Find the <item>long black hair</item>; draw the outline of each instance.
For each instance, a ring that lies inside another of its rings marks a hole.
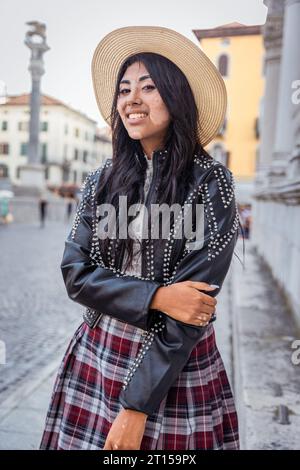
[[[198,112],[193,93],[186,77],[180,69],[171,61],[163,56],[153,53],[139,53],[128,58],[122,65],[118,73],[111,111],[112,143],[113,150],[112,165],[106,173],[104,178],[100,178],[100,182],[97,189],[97,200],[98,204],[105,202],[113,205],[118,215],[119,196],[127,196],[127,206],[143,201],[143,189],[147,164],[145,158],[136,158],[144,156],[144,152],[140,141],[131,139],[125,127],[117,110],[117,105],[120,82],[128,67],[136,62],[143,63],[147,69],[171,117],[171,121],[166,134],[163,150],[167,150],[167,158],[161,162],[161,177],[158,183],[157,200],[159,204],[165,203],[170,206],[175,203],[183,204],[193,177],[192,173],[193,157],[199,151],[207,155],[197,137]],[[131,265],[133,254],[133,238],[112,240],[108,238],[100,241],[100,248],[104,262],[108,262],[108,252],[116,255],[117,251],[125,243],[128,256],[126,268]],[[133,218],[128,217],[129,224]]]

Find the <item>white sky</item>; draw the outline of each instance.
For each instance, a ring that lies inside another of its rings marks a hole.
[[[105,124],[98,110],[94,96],[90,72],[90,65],[94,49],[103,36],[115,28],[133,25],[157,25],[175,29],[197,43],[192,29],[210,28],[235,21],[248,25],[265,23],[267,10],[262,0],[109,0],[105,1],[97,0],[0,0],[0,80],[5,82],[8,94],[18,94],[30,91],[31,84],[28,69],[30,52],[24,43],[25,34],[29,27],[24,23],[34,20],[46,23],[47,29],[47,42],[51,49],[44,56],[46,72],[42,79],[42,91],[85,113],[91,118],[96,120],[101,127]]]

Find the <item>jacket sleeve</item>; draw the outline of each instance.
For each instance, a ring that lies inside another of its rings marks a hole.
[[[95,249],[96,243],[93,236],[96,229],[96,221],[95,216],[96,212],[95,191],[97,179],[102,170],[100,169],[88,175],[83,186],[83,192],[81,202],[77,210],[73,226],[67,238],[61,264],[61,270],[68,295],[73,300],[86,307],[111,316],[146,330],[151,326],[153,310],[149,308],[155,292],[161,286],[157,282],[146,280],[130,275],[120,275],[116,269],[110,269],[99,261],[99,250]]]
[[[120,393],[120,401],[124,408],[134,409],[150,415],[156,411],[169,389],[174,383],[187,362],[194,347],[198,343],[208,327],[198,327],[179,322],[159,311],[159,319],[148,333],[134,362],[128,373]],[[217,164],[205,179],[201,189],[205,215],[204,234],[204,241],[201,249],[191,251],[186,253],[172,276],[171,283],[189,280],[200,281],[220,285],[219,289],[210,294],[215,296],[220,290],[230,265],[238,235],[239,218],[234,195],[234,181],[231,173],[226,167]]]

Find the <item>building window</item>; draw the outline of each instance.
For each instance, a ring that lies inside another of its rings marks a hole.
[[[87,150],[83,151],[83,162],[87,163],[88,156],[88,152],[86,151]]]
[[[79,153],[78,149],[74,149],[74,160],[78,160],[79,158]]]
[[[47,145],[46,143],[42,143],[41,146],[41,163],[43,163],[43,164],[47,162]]]
[[[88,141],[89,137],[87,130],[85,133],[85,140]]]
[[[218,60],[218,69],[220,73],[223,77],[227,77],[228,75],[228,58],[227,54],[221,54]]]
[[[46,166],[45,171],[45,180],[49,180],[49,170],[50,170],[49,166]]]
[[[256,117],[255,122],[254,128],[255,134],[256,139],[259,139],[260,137],[260,121],[258,117],[257,119]]]
[[[62,176],[63,180],[63,182],[67,182],[69,181],[70,173],[70,163],[66,161],[64,161],[62,166],[63,172]]]
[[[74,131],[74,133],[75,137],[79,137],[80,133],[79,132],[79,128],[75,128]]]
[[[28,131],[29,129],[29,122],[27,121],[21,121],[23,122],[19,122],[18,125],[18,130],[21,131]]]
[[[28,148],[28,144],[26,143],[21,143],[20,146],[20,155],[23,156],[27,156]]]
[[[16,170],[16,178],[19,179],[20,179],[21,167],[17,167]]]
[[[41,121],[40,130],[43,132],[47,132],[48,130],[48,122],[44,121],[42,123]]]
[[[77,181],[77,171],[75,170],[73,170],[73,182],[76,183]]]
[[[2,164],[0,164],[0,178],[8,178],[9,176],[9,170],[7,166],[8,165]]]
[[[9,155],[9,144],[7,143],[0,143],[0,155]]]
[[[2,123],[1,127],[2,131],[7,131],[8,129],[8,122],[6,121],[2,121]]]
[[[66,143],[64,146],[64,147],[63,157],[66,161],[68,157],[68,146]]]
[[[64,132],[66,136],[68,133],[68,124],[65,124],[64,128]]]
[[[224,46],[228,46],[230,43],[230,39],[228,38],[222,38],[221,41],[221,45]]]

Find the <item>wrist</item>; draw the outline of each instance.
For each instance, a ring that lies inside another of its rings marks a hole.
[[[129,417],[133,417],[139,419],[143,421],[146,421],[148,417],[148,415],[142,412],[136,410],[130,409],[125,409],[124,407],[123,412],[124,414]]]
[[[150,308],[162,311],[164,311],[165,304],[164,299],[165,301],[165,291],[166,287],[161,287],[159,288],[158,288],[153,297],[152,300],[150,307]]]

